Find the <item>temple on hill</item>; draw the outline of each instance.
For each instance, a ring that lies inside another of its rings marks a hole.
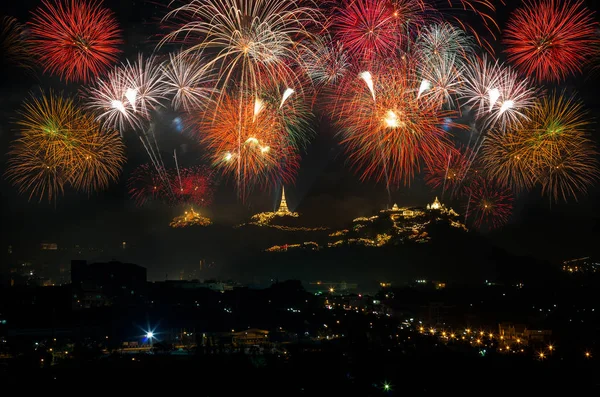
[[[453,216],[458,216],[459,214],[455,212],[452,208],[448,209],[445,205],[440,202],[437,196],[436,195],[434,202],[432,203],[427,205],[427,210],[437,210],[445,214],[447,214]]]
[[[202,216],[198,213],[192,208],[188,211],[184,211],[183,215],[175,217],[169,225],[174,228],[179,228],[193,226],[208,226],[212,224],[212,221],[208,218]]]

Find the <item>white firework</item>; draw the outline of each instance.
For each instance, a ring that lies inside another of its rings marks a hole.
[[[422,79],[418,96],[427,97],[437,103],[439,107],[446,106],[451,108],[455,105],[454,100],[462,84],[462,72],[463,68],[459,63],[455,54],[446,53],[443,57],[430,58],[430,62],[423,65],[421,73]]]
[[[193,57],[182,54],[170,54],[169,61],[162,65],[162,69],[164,74],[164,94],[172,100],[172,105],[175,110],[182,109],[187,112],[205,107],[210,102],[215,91],[213,87],[214,77],[211,71],[203,66],[202,58]]]
[[[475,57],[470,60],[464,69],[462,74],[464,79],[463,84],[460,89],[459,96],[462,100],[465,107],[472,109],[475,113],[476,119],[480,120],[488,118],[491,111],[497,100],[496,94],[498,94],[501,87],[501,79],[502,69],[498,62],[491,63],[485,55],[481,58]]]
[[[340,81],[346,74],[350,68],[350,64],[348,56],[340,42],[333,42],[329,36],[321,36],[308,42],[301,52],[300,61],[305,71],[312,81],[318,86],[333,85]]]
[[[325,20],[315,4],[299,0],[282,1],[278,0],[193,0],[173,10],[166,15],[164,21],[174,20],[182,22],[177,29],[167,35],[160,44],[168,42],[181,42],[189,44],[183,53],[189,54],[209,51],[216,54],[204,66],[217,71],[217,87],[222,89],[233,83],[239,85],[245,90],[258,91],[264,81],[285,81],[294,86],[300,86],[293,66],[298,60],[299,51],[307,37],[311,37],[306,27]]]
[[[97,118],[107,127],[118,130],[123,134],[126,129],[140,130],[144,127],[145,121],[149,120],[152,111],[161,106],[160,102],[164,97],[161,79],[162,75],[158,64],[153,56],[145,60],[140,54],[137,61],[132,64],[128,62],[116,67],[104,78],[100,78],[96,84],[87,90],[88,102],[88,107],[98,114]]]
[[[436,62],[437,59],[442,59],[449,56],[454,56],[456,64],[462,65],[465,61],[474,51],[474,40],[462,30],[446,22],[436,24],[428,25],[421,31],[416,41],[416,51],[421,58],[427,63]]]

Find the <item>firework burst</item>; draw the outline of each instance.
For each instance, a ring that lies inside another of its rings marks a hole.
[[[217,54],[206,63],[206,69],[217,69],[217,88],[223,89],[230,85],[238,86],[241,90],[255,91],[265,83],[272,80],[285,81],[292,85],[297,85],[298,76],[292,65],[298,61],[299,50],[303,45],[304,39],[311,36],[307,28],[325,19],[316,7],[304,6],[304,1],[298,0],[283,1],[275,0],[259,0],[255,1],[237,0],[216,0],[200,1],[194,0],[169,12],[164,19],[165,23],[174,23],[177,27],[162,40],[162,44],[169,42],[178,42],[186,44],[185,54],[210,52]]]
[[[583,1],[577,0],[533,0],[515,11],[508,23],[504,40],[509,61],[513,63],[522,71],[528,75],[534,76],[538,81],[561,81],[571,74],[581,70],[581,66],[594,52],[594,37],[597,25],[593,18],[593,13],[585,7]]]
[[[392,1],[384,0],[343,0],[340,6],[335,9],[332,27],[335,33],[335,39],[341,42],[353,59],[368,63],[377,57],[384,57],[393,56],[395,52],[403,42],[400,29],[401,19]]]
[[[151,200],[163,200],[169,196],[168,189],[165,185],[161,176],[154,166],[150,164],[142,164],[135,169],[128,180],[128,187],[130,196],[134,199],[137,204],[141,206]]]
[[[499,127],[503,130],[513,125],[517,125],[526,120],[526,113],[535,103],[537,90],[531,87],[525,79],[521,79],[515,71],[496,62],[491,64],[485,57],[473,59],[463,71],[464,83],[460,90],[460,97],[464,102],[465,106],[469,107],[475,112],[476,118],[482,121],[485,128]]]
[[[333,42],[329,36],[319,36],[314,40],[309,40],[301,51],[300,59],[303,69],[315,85],[320,86],[328,86],[336,84],[344,78],[350,67],[349,58],[343,47],[343,44],[339,42]]]
[[[415,77],[413,63],[403,63],[380,68],[374,73],[364,72],[341,88],[336,116],[339,124],[342,128],[343,143],[347,149],[349,159],[357,169],[361,170],[363,179],[373,178],[378,181],[385,179],[388,185],[408,184],[423,163],[428,164],[438,157],[444,157],[452,147],[448,139],[449,135],[443,128],[453,113],[440,111],[437,103],[424,97],[418,98],[419,81]]]
[[[597,152],[593,143],[589,138],[588,129],[590,123],[581,103],[572,97],[567,97],[555,93],[547,97],[542,98],[539,102],[529,113],[529,122],[524,126],[522,135],[524,148],[523,155],[527,157],[534,166],[535,175],[543,187],[543,193],[550,195],[555,200],[561,198],[566,201],[568,197],[577,198],[578,193],[585,193],[590,185],[598,179],[598,169]]]
[[[438,58],[443,59],[448,56],[455,56],[462,64],[473,52],[473,47],[474,43],[471,37],[467,35],[464,31],[446,22],[434,24],[425,27],[420,33],[416,40],[417,52],[424,62],[435,64]]]
[[[236,96],[223,96],[218,111],[209,119],[202,117],[195,121],[199,131],[198,138],[205,147],[213,164],[226,175],[233,176],[238,182],[238,186],[243,186],[242,196],[243,198],[254,185],[269,186],[272,181],[292,182],[299,165],[298,152],[294,142],[286,132],[286,121],[279,109],[279,104],[275,107],[268,101],[253,95],[245,95],[241,102]]]
[[[587,132],[588,123],[580,103],[572,98],[566,98],[561,95],[553,94],[542,99],[527,113],[528,121],[506,133],[492,133],[483,145],[482,156],[484,166],[489,175],[496,177],[504,184],[519,190],[527,189],[537,184],[541,185],[544,194],[548,194],[555,200],[561,198],[566,201],[570,197],[577,198],[578,194],[586,192],[589,186],[598,179],[597,151]]]
[[[425,182],[434,189],[442,189],[442,195],[447,191],[451,192],[451,196],[463,196],[467,191],[474,177],[479,174],[479,170],[471,164],[473,153],[467,148],[459,148],[449,151],[445,156],[436,158],[431,162],[427,166],[425,174]]]
[[[19,123],[21,128],[19,137],[11,146],[7,177],[16,185],[22,193],[28,192],[30,199],[37,195],[42,200],[45,196],[51,201],[64,192],[66,185],[87,192],[105,189],[111,182],[117,179],[125,160],[124,147],[117,133],[103,131],[92,115],[82,112],[71,99],[66,99],[52,94],[38,99],[34,98],[24,106],[23,118]]]
[[[13,65],[28,69],[32,67],[31,43],[28,39],[24,27],[15,18],[6,16],[1,18],[0,23],[0,47],[2,64],[9,65]]]
[[[197,58],[180,54],[170,54],[169,62],[163,65],[165,87],[164,92],[165,95],[172,98],[172,105],[175,110],[183,109],[187,112],[200,109],[209,103],[214,92],[212,88],[213,78],[212,73],[203,67],[203,61]]]
[[[61,0],[52,2],[44,0],[41,6],[34,12],[31,24],[32,48],[46,71],[59,76],[66,81],[79,81],[88,82],[94,76],[104,72],[115,62],[120,51],[117,47],[122,43],[118,26],[112,12],[102,7],[100,2],[92,0]]]
[[[469,190],[469,199],[466,217],[471,220],[473,226],[479,229],[487,228],[492,229],[500,227],[507,223],[513,208],[513,197],[511,191],[494,182],[486,180],[482,178],[478,178],[472,184]]]
[[[194,204],[195,206],[206,207],[212,203],[214,186],[212,179],[212,173],[206,167],[196,166],[195,167],[179,169],[170,172],[172,188],[174,195],[176,204]]]
[[[154,57],[144,59],[140,54],[137,61],[132,64],[128,61],[127,63],[115,68],[104,78],[99,79],[95,86],[88,89],[86,95],[88,99],[88,107],[98,114],[98,118],[107,128],[116,129],[122,133],[129,128],[136,130],[141,129],[150,116],[152,111],[161,106],[160,100],[165,98],[164,92],[165,86],[163,79],[163,73],[159,64]]]

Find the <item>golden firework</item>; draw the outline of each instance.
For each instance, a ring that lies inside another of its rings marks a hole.
[[[124,146],[117,132],[113,131],[104,131],[92,116],[80,110],[72,99],[50,93],[39,98],[32,97],[23,107],[22,120],[18,122],[20,128],[19,136],[12,144],[9,153],[7,176],[21,193],[29,193],[29,199],[37,195],[40,201],[46,196],[50,202],[62,193],[67,186],[89,193],[93,191],[105,189],[111,181],[116,180],[125,161]]]

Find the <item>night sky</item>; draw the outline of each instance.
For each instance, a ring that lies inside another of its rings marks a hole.
[[[125,137],[128,160],[118,184],[113,184],[108,190],[90,195],[69,193],[54,203],[27,201],[27,196],[19,196],[15,188],[3,178],[0,183],[2,218],[2,248],[10,244],[16,247],[36,246],[43,242],[56,242],[61,246],[86,245],[104,247],[106,257],[136,261],[150,269],[150,274],[168,272],[173,250],[178,250],[177,260],[194,264],[204,257],[204,250],[233,246],[241,235],[228,231],[230,226],[241,223],[254,213],[273,209],[280,193],[277,189],[269,192],[254,191],[247,204],[240,203],[236,196],[234,182],[219,181],[213,205],[205,212],[218,226],[215,232],[192,228],[177,232],[176,238],[168,225],[172,217],[181,213],[183,208],[156,204],[137,207],[127,194],[126,180],[136,166],[147,161],[147,154],[134,134]],[[315,122],[316,136],[303,155],[301,166],[295,185],[286,187],[286,194],[290,208],[303,214],[307,224],[323,224],[334,227],[344,226],[356,216],[368,215],[389,205],[384,184],[361,182],[347,163],[335,130],[324,115],[316,113]],[[598,253],[597,242],[600,232],[599,183],[585,196],[580,197],[579,202],[552,204],[536,190],[519,195],[509,225],[486,236],[489,240],[512,253],[555,261]],[[41,89],[76,94],[81,86],[77,84],[67,84],[38,70],[28,74],[19,68],[2,73],[0,103],[0,151],[5,154],[9,143],[15,135],[17,112],[23,100]],[[105,0],[104,4],[115,12],[122,28],[125,44],[121,60],[134,57],[138,52],[151,54],[161,32],[157,22],[166,12],[165,3],[121,0]],[[178,149],[181,165],[188,166],[203,163],[202,149],[185,132],[179,132],[172,122],[179,115],[166,108],[154,116],[163,155],[170,161],[173,149]],[[600,112],[600,100],[597,93],[599,75],[589,75],[588,71],[560,85],[567,92],[577,92],[596,121],[594,139],[598,140],[598,123]],[[418,175],[409,187],[400,187],[392,192],[393,201],[402,206],[425,205],[441,192],[431,191]],[[29,14],[41,1],[2,1],[0,14],[15,16],[21,23],[29,20]],[[122,240],[139,250],[135,258],[128,258],[120,250]],[[496,18],[501,27],[505,24],[508,7],[501,7]],[[0,162],[0,173],[4,174],[7,156],[3,155]],[[461,213],[465,211],[459,202],[447,202]],[[598,2],[588,1],[588,7],[598,11]],[[174,243],[184,232],[185,236],[181,244]],[[174,269],[186,263],[174,263]]]

